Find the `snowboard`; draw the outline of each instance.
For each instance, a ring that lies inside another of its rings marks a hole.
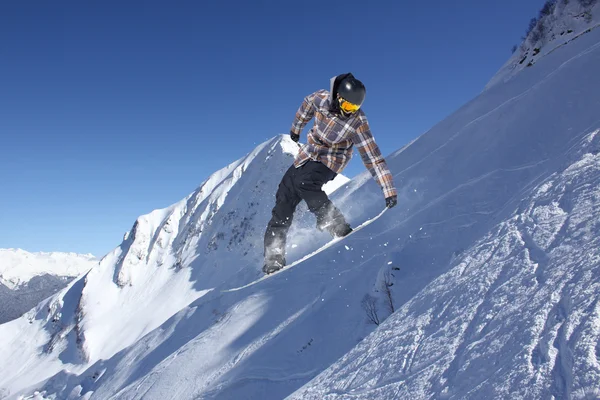
[[[389,208],[386,207],[377,215],[373,218],[364,222],[360,225],[353,229],[351,233],[345,236],[340,238],[336,238],[330,241],[318,249],[313,252],[275,272],[261,277],[245,285],[239,287],[222,290],[222,292],[232,292],[241,290],[247,288],[288,270],[297,265],[309,259],[315,255],[349,237],[363,228],[367,226],[375,221],[381,217]]]

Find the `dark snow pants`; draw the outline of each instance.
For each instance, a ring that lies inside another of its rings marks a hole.
[[[340,211],[332,204],[327,195],[322,189],[323,185],[336,177],[336,173],[320,162],[310,161],[297,168],[293,165],[288,169],[281,181],[276,196],[276,204],[272,211],[272,217],[267,227],[264,238],[265,252],[265,260],[267,264],[274,258],[284,259],[287,233],[292,223],[294,211],[302,199],[306,202],[310,211],[315,214],[317,221],[317,227],[322,230],[328,230],[333,236],[338,231],[343,231],[349,227]]]

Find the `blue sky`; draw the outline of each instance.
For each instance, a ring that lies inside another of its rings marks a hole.
[[[295,112],[305,95],[327,86],[331,76],[350,71],[367,85],[367,97],[364,108],[382,153],[391,154],[477,95],[509,57],[512,45],[519,43],[528,23],[543,5],[544,0],[465,1],[301,1],[214,1],[130,1],[112,1],[0,2],[0,248],[16,247],[31,251],[70,251],[101,256],[117,246],[138,216],[169,205],[188,195],[212,173],[251,151],[255,146],[280,133],[288,133]],[[358,155],[344,173],[351,177],[365,170]]]

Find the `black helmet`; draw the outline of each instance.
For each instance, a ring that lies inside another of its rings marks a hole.
[[[363,83],[357,79],[351,74],[349,74],[339,82],[339,86],[337,88],[337,94],[345,100],[356,105],[361,106],[364,101],[366,94],[366,89]]]

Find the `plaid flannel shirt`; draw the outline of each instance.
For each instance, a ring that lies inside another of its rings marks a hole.
[[[362,110],[346,118],[331,112],[330,107],[331,101],[329,92],[325,90],[319,90],[305,98],[296,115],[291,129],[292,133],[299,135],[310,120],[315,116],[315,122],[308,134],[308,139],[306,144],[302,146],[294,162],[295,167],[299,167],[310,160],[320,161],[336,173],[341,173],[352,157],[353,145],[357,147],[363,162],[382,189],[385,198],[397,195],[392,176],[370,130],[366,116]]]

